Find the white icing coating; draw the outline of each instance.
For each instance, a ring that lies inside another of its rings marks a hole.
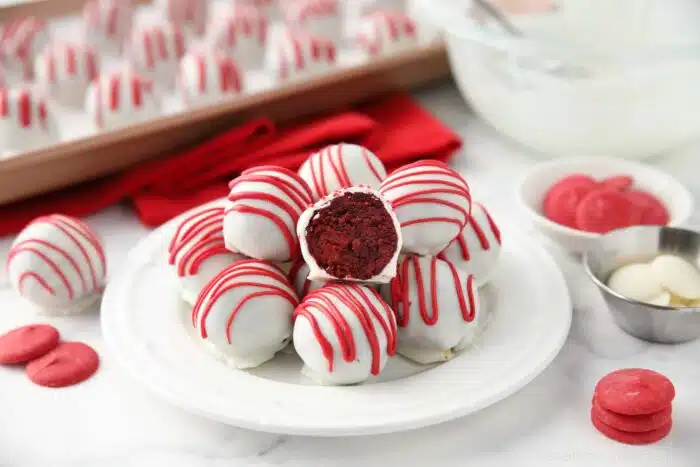
[[[296,227],[299,216],[311,203],[311,193],[307,185],[297,174],[286,169],[270,166],[262,166],[247,170],[231,182],[224,220],[224,235],[227,248],[241,253],[249,257],[279,262],[289,261],[298,257],[298,243]]]
[[[679,256],[671,254],[662,254],[655,258],[650,264],[652,273],[664,289],[686,300],[691,300],[700,299],[700,272],[697,267]]]
[[[451,242],[447,248],[440,253],[439,258],[447,260],[466,273],[474,275],[477,286],[486,285],[497,265],[501,250],[501,239],[499,229],[484,206],[479,203],[473,203],[470,218],[458,236]]]
[[[141,75],[151,80],[157,86],[161,86],[165,89],[171,89],[174,85],[179,63],[185,52],[185,40],[182,30],[175,25],[164,23],[147,25],[134,29],[129,40],[128,56],[135,70]]]
[[[223,16],[214,16],[207,30],[205,42],[236,60],[240,67],[244,69],[257,69],[263,67],[267,41],[268,29],[268,19],[262,11],[254,7],[243,5],[234,8]]]
[[[314,35],[299,29],[287,28],[276,40],[273,45],[272,64],[273,70],[280,81],[288,81],[311,77],[329,72],[336,65],[337,53],[335,43],[329,39]]]
[[[455,353],[471,344],[480,329],[481,313],[479,303],[479,295],[473,277],[458,269],[449,262],[433,257],[408,256],[404,258],[399,266],[396,278],[388,285],[382,287],[382,295],[392,306],[397,316],[398,330],[398,353],[418,363],[425,364],[449,360]]]
[[[275,354],[288,344],[292,331],[292,314],[298,303],[298,299],[285,275],[276,267],[268,262],[256,260],[244,260],[232,264],[215,276],[200,294],[192,312],[192,322],[198,337],[204,341],[207,349],[237,368],[242,369],[256,367],[273,358]]]
[[[391,309],[372,288],[355,284],[333,283],[308,295],[294,312],[293,342],[295,350],[305,364],[303,373],[320,384],[343,385],[361,383],[373,375],[378,375],[384,367],[389,357],[394,354],[396,342],[396,320]],[[370,338],[376,339],[376,346],[374,350]],[[325,344],[330,353],[323,353]],[[316,330],[322,337],[317,336]]]
[[[649,263],[634,263],[622,266],[615,270],[608,280],[607,286],[617,293],[627,298],[640,301],[646,301],[662,294],[664,291],[661,281],[656,276]]]
[[[285,3],[290,0],[234,0],[234,8],[243,7],[253,7],[257,9],[266,17],[271,21],[276,21],[281,19],[281,4]]]
[[[0,27],[0,61],[5,73],[5,78],[8,84],[23,84],[34,79],[34,61],[36,57],[49,41],[49,33],[44,22],[36,17],[26,17],[17,19],[5,24]]]
[[[64,42],[55,42],[46,46],[35,62],[35,72],[37,82],[40,88],[54,99],[65,105],[74,106],[83,106],[87,89],[91,82],[97,78],[99,69],[99,60],[93,49],[87,45]]]
[[[29,151],[52,144],[58,140],[58,132],[56,120],[50,104],[36,88],[22,87],[15,88],[0,88],[0,150]]]
[[[418,36],[416,24],[410,17],[401,11],[383,10],[375,10],[362,17],[360,24],[356,33],[356,40],[363,51],[370,56],[381,56],[414,49],[418,46]]]
[[[245,259],[245,256],[231,252],[225,248],[223,232],[224,207],[209,207],[198,209],[183,219],[173,235],[168,250],[169,257],[168,262],[172,267],[179,284],[182,298],[191,305],[195,304],[197,297],[206,284],[223,269],[234,262]]]
[[[162,15],[167,18],[187,34],[198,36],[204,34],[207,25],[209,0],[155,0],[155,5]]]
[[[403,240],[403,252],[421,255],[437,255],[449,245],[463,229],[469,218],[471,207],[471,197],[467,182],[456,172],[440,161],[423,160],[402,167],[393,172],[385,179],[380,188],[380,192],[391,204],[401,225]]]
[[[305,30],[315,35],[329,39],[337,43],[342,39],[343,33],[343,18],[341,4],[340,0],[289,0],[283,4],[283,14],[286,24],[292,27],[297,27]]]
[[[83,13],[83,34],[85,42],[102,53],[110,55],[118,55],[122,52],[124,44],[131,31],[133,19],[133,8],[129,0],[90,0],[84,4]]]
[[[127,69],[101,75],[89,88],[86,97],[86,110],[99,128],[109,130],[146,121],[153,118],[159,114],[160,105],[154,93],[151,81],[146,79]]]
[[[15,240],[8,254],[7,263],[8,276],[13,287],[21,296],[48,312],[63,314],[81,311],[101,294],[106,282],[106,258],[100,240],[94,231],[81,220],[62,215],[56,214],[37,218],[25,227]]]
[[[299,170],[299,176],[310,186],[315,201],[339,189],[357,185],[365,185],[375,188],[379,188],[380,184],[386,177],[386,170],[383,164],[376,155],[369,150],[359,145],[346,143],[331,145],[309,156]]]
[[[294,263],[292,265],[289,271],[288,276],[299,298],[302,299],[310,293],[324,286],[327,282],[323,281],[312,281],[308,279],[310,270],[309,266],[301,258]]]
[[[299,218],[297,225],[297,234],[300,244],[302,256],[309,268],[308,279],[313,281],[334,280],[342,279],[346,281],[370,284],[375,283],[379,284],[388,283],[396,274],[397,265],[402,245],[402,233],[397,218],[389,204],[380,193],[368,186],[354,186],[333,192],[318,201],[303,212]],[[393,256],[383,269],[373,277],[366,280],[348,277],[342,278],[337,278],[321,268],[309,250],[306,231],[313,218],[321,211],[331,205],[334,200],[349,193],[364,193],[374,196],[381,202],[392,221],[397,237],[397,246]]]
[[[227,98],[233,97],[241,93],[243,89],[243,77],[234,60],[222,54],[206,51],[187,53],[180,62],[180,70],[177,81],[178,87],[185,105],[190,108],[210,105],[222,102]]]

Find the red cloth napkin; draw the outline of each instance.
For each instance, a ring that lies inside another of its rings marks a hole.
[[[364,145],[377,154],[389,170],[418,159],[427,158],[445,160],[461,146],[461,139],[406,94],[398,94],[345,112],[328,115],[280,129],[267,119],[258,119],[219,135],[195,148],[161,159],[143,163],[122,173],[68,189],[0,207],[0,236],[17,232],[35,217],[56,212],[79,217],[88,215],[130,197],[141,221],[148,226],[156,226],[197,205],[225,196],[228,192],[227,184],[230,179],[245,168],[269,163],[296,170],[309,154],[329,144],[340,142],[353,142]]]

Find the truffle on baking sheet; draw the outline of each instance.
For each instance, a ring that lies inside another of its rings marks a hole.
[[[269,262],[249,259],[233,263],[217,274],[200,293],[192,311],[192,323],[198,336],[205,344],[207,349],[234,367],[241,369],[256,367],[271,359],[290,342],[292,331],[292,315],[298,303],[298,299],[284,273]]]
[[[414,49],[419,45],[416,23],[410,17],[401,11],[377,10],[364,15],[361,19],[356,34],[356,39],[361,49],[369,56],[382,56]]]
[[[29,151],[53,144],[58,140],[58,130],[56,120],[50,104],[41,92],[35,88],[27,87],[17,87],[15,88],[0,88],[0,151],[5,150],[17,152],[24,152]]]
[[[181,29],[175,25],[165,23],[148,25],[134,29],[131,35],[128,45],[128,54],[130,63],[139,74],[152,81],[155,86],[170,90],[174,85],[179,63],[185,52],[185,40]]]
[[[91,82],[98,76],[99,60],[94,50],[90,46],[60,41],[48,44],[36,59],[35,68],[36,79],[40,88],[59,103],[70,106],[84,106],[86,90]]]
[[[263,259],[278,262],[283,262],[297,259],[299,255],[299,243],[296,232],[296,227],[300,214],[312,203],[310,190],[306,184],[296,173],[284,168],[273,166],[261,166],[248,169],[230,183],[230,192],[225,206],[224,235],[227,248],[232,251],[238,252],[252,258]]]
[[[198,208],[189,215],[183,218],[174,233],[168,248],[168,262],[173,268],[178,279],[183,299],[193,306],[200,292],[211,279],[226,267],[235,262],[246,258],[242,255],[228,251],[224,245],[223,228],[224,208],[220,206]]]
[[[418,363],[425,364],[449,360],[455,352],[466,348],[473,340],[479,330],[481,316],[478,293],[473,276],[458,269],[451,263],[434,257],[407,256],[403,258],[399,266],[397,275],[389,285],[382,286],[382,295],[392,307],[396,315],[398,326],[398,353]]]
[[[206,29],[209,11],[209,0],[156,0],[154,4],[164,17],[180,28],[184,33],[195,36],[203,35]]]
[[[460,175],[443,162],[431,160],[423,160],[401,167],[390,174],[383,182],[379,191],[391,204],[400,223],[403,240],[403,252],[424,255],[437,255],[455,239],[468,221],[471,210],[471,197],[468,184]]]
[[[31,17],[19,18],[0,26],[0,65],[4,69],[6,81],[10,84],[23,84],[34,79],[34,59],[49,41],[49,32],[44,22],[37,17]]]
[[[268,32],[268,18],[258,9],[251,6],[239,5],[226,14],[213,17],[207,29],[205,43],[236,60],[240,67],[245,70],[263,68]]]
[[[377,189],[386,177],[386,170],[383,164],[376,155],[364,147],[358,145],[346,143],[331,145],[309,156],[300,168],[298,173],[310,187],[315,201],[339,189],[359,185],[365,185]]]
[[[323,73],[327,73],[335,67],[337,58],[336,44],[330,39],[315,35],[299,29],[287,28],[277,37],[272,45],[272,69],[280,81],[288,81],[313,77]]]
[[[285,23],[289,26],[303,29],[313,34],[330,39],[336,42],[340,41],[343,36],[344,19],[341,2],[338,0],[287,0],[282,7]]]
[[[373,288],[357,284],[332,283],[307,295],[302,302],[294,311],[293,341],[295,350],[305,364],[303,371],[305,375],[322,384],[341,385],[361,383],[370,377],[379,375],[390,357],[395,354],[397,342],[397,328],[395,316],[392,310]]]
[[[106,282],[107,267],[105,254],[99,237],[87,224],[78,219],[63,215],[55,214],[37,218],[31,222],[22,230],[13,243],[7,258],[7,272],[12,286],[21,296],[49,313],[63,314],[78,313],[89,307],[101,294]]]
[[[310,270],[309,280],[344,280],[371,283],[387,283],[395,276],[397,263],[402,243],[401,231],[395,215],[390,206],[378,192],[367,186],[356,186],[337,191],[323,198],[310,207],[300,216],[297,226],[297,232],[300,242],[302,255]]]
[[[98,128],[108,130],[139,123],[156,117],[160,111],[160,105],[154,93],[151,81],[143,78],[130,70],[127,69],[101,75],[91,84],[86,97],[86,109]]]
[[[501,250],[501,236],[499,228],[483,205],[475,202],[472,206],[471,215],[467,223],[460,233],[450,245],[438,255],[442,259],[447,260],[466,273],[474,275],[477,286],[482,286],[488,282],[497,266]]]
[[[125,42],[130,34],[134,15],[133,8],[129,0],[89,0],[83,6],[83,35],[85,43],[89,44],[101,53],[115,56],[122,53]]]
[[[232,58],[210,50],[188,52],[180,62],[177,84],[184,105],[189,108],[213,105],[240,94],[244,89],[243,76],[236,63]]]

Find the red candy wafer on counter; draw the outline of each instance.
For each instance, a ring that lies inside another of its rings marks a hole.
[[[95,373],[99,366],[99,355],[89,346],[79,342],[63,342],[50,352],[39,358],[30,362],[26,368],[26,373],[30,380],[40,386],[55,388],[64,387],[80,383],[87,379]]]
[[[60,336],[58,331],[53,326],[42,324],[32,324],[12,330],[0,336],[0,364],[22,364],[40,357],[52,350],[58,345]]]
[[[672,426],[672,421],[670,421],[664,426],[655,430],[644,432],[628,432],[616,429],[604,423],[599,419],[592,415],[591,419],[594,426],[599,432],[611,439],[626,444],[636,445],[651,444],[662,440],[670,433]]]
[[[635,433],[646,432],[660,429],[667,425],[671,421],[672,415],[672,407],[670,406],[655,413],[644,415],[629,415],[619,414],[608,410],[602,407],[594,397],[591,411],[591,415],[607,425],[618,430]]]

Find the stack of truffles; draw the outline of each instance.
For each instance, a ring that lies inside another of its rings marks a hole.
[[[291,343],[304,364],[304,374],[320,384],[355,384],[381,373],[390,357],[397,353],[422,365],[449,360],[455,352],[468,347],[480,330],[484,313],[480,308],[477,287],[487,282],[497,264],[501,242],[499,230],[485,208],[473,201],[466,180],[443,163],[425,160],[407,165],[388,175],[380,160],[365,147],[339,143],[311,155],[297,173],[278,167],[266,166],[251,168],[232,181],[226,205],[203,205],[181,221],[169,246],[169,261],[175,271],[183,299],[192,305],[191,324],[207,350],[239,369],[253,368],[270,360]]]

